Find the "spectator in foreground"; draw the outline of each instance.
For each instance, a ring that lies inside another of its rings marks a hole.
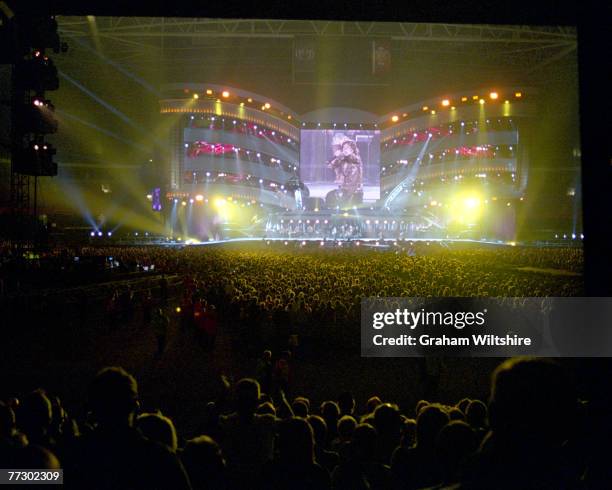
[[[135,426],[143,436],[152,441],[165,445],[171,452],[176,453],[178,446],[178,441],[175,427],[171,419],[162,415],[161,413],[144,413],[137,417]]]
[[[311,426],[302,418],[291,418],[282,422],[279,428],[278,449],[278,457],[264,468],[260,486],[261,490],[322,490],[331,489],[331,481],[328,472],[321,466],[315,462],[313,432]]]
[[[531,358],[514,358],[506,361],[496,368],[492,376],[492,385],[489,409],[490,431],[481,446],[473,473],[465,479],[465,488],[576,488],[583,471],[578,458],[570,457],[568,442],[576,421],[577,399],[567,375],[560,365],[550,360]]]
[[[130,490],[137,488],[147,488],[163,490],[187,490],[191,488],[188,478],[180,461],[166,446],[147,440],[133,426],[136,413],[139,407],[137,383],[135,379],[122,368],[110,367],[100,371],[90,385],[88,392],[88,405],[95,425],[93,431],[77,439],[71,459],[65,462],[64,469],[71,477],[66,479],[65,484],[67,488],[95,490],[99,489]]]

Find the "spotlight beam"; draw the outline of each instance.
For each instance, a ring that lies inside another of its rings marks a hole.
[[[69,35],[69,37],[85,49],[97,56],[106,63],[114,68],[128,78],[132,80],[140,85],[158,98],[162,98],[161,92],[157,90],[150,84],[148,82],[129,71],[118,63],[103,54],[90,46],[87,42],[81,40],[77,37],[73,35]]]
[[[145,130],[131,119],[123,113],[110,104],[99,97],[94,93],[76,80],[71,77],[60,70],[58,70],[59,75],[70,83],[89,96],[105,108],[118,117],[127,124],[132,127],[144,134],[146,134]]]
[[[73,120],[79,123],[91,128],[108,136],[131,146],[140,150],[144,152],[149,153],[150,150],[144,146],[130,140],[126,139],[111,131],[100,127],[92,123],[82,119],[74,115],[64,111],[60,109],[56,109],[56,113]]]
[[[394,188],[392,190],[389,195],[385,200],[384,205],[385,208],[389,209],[393,201],[399,196],[401,192],[415,180],[423,157],[431,140],[431,133],[430,133],[425,143],[422,147],[413,166],[412,167],[408,176],[404,179]]]

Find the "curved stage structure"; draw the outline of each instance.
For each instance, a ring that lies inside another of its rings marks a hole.
[[[348,108],[325,108],[302,116],[270,98],[231,87],[208,84],[176,84],[165,87],[165,97],[160,102],[161,112],[167,115],[172,150],[160,190],[168,234],[209,240],[211,228],[225,237],[250,235],[304,238],[318,234],[325,224],[337,234],[353,238],[388,237],[472,238],[514,241],[517,215],[525,198],[529,166],[530,128],[536,115],[535,90],[523,87],[509,87],[444,94],[380,116]]]

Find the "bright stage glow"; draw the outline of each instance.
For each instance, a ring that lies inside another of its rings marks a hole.
[[[395,116],[391,116],[393,117],[391,118],[393,122],[397,122],[399,119],[400,118],[396,115],[393,115]]]
[[[485,102],[485,100],[483,99],[479,99],[479,104],[483,105]]]
[[[222,93],[222,97],[227,98],[231,95],[230,94],[228,91],[223,91]]]
[[[493,100],[499,99],[498,98],[498,93],[496,92],[491,92],[489,95],[489,97]]]
[[[199,194],[195,196],[195,200],[199,202],[203,201],[204,198],[203,195]]]
[[[223,198],[216,198],[214,201],[214,205],[218,210],[227,206],[227,201]]]
[[[212,95],[213,93],[212,89],[207,89],[206,92],[207,95]]]
[[[516,92],[515,95],[516,98],[520,98],[522,97],[522,93],[520,92]]]
[[[461,193],[450,200],[449,213],[449,221],[452,222],[464,224],[473,224],[477,222],[482,213],[483,201],[480,195],[473,192],[469,192],[467,193]]]
[[[199,99],[199,95],[196,93],[194,93],[193,96],[194,99]]]
[[[444,99],[443,101],[442,99],[442,106],[446,107],[450,105],[450,101],[448,99]]]
[[[269,102],[268,104],[267,101],[264,105],[264,106],[266,109],[270,109],[271,106]]]

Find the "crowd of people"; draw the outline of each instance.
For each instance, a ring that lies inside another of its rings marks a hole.
[[[315,407],[306,395],[289,400],[281,389],[276,397],[262,391],[258,379],[244,377],[233,386],[222,377],[215,392],[211,392],[205,409],[199,415],[202,433],[185,441],[177,432],[172,420],[160,411],[143,411],[135,378],[120,367],[103,368],[89,384],[83,417],[73,417],[58,396],[40,389],[0,403],[0,460],[9,468],[63,469],[65,487],[81,489],[218,489],[399,490],[425,488],[484,489],[530,489],[605,488],[605,468],[597,457],[597,449],[589,441],[589,403],[578,399],[565,370],[555,362],[541,359],[515,358],[502,362],[493,373],[489,403],[464,397],[452,406],[422,399],[413,407],[402,410],[393,402],[374,395],[358,404],[350,391]]]

